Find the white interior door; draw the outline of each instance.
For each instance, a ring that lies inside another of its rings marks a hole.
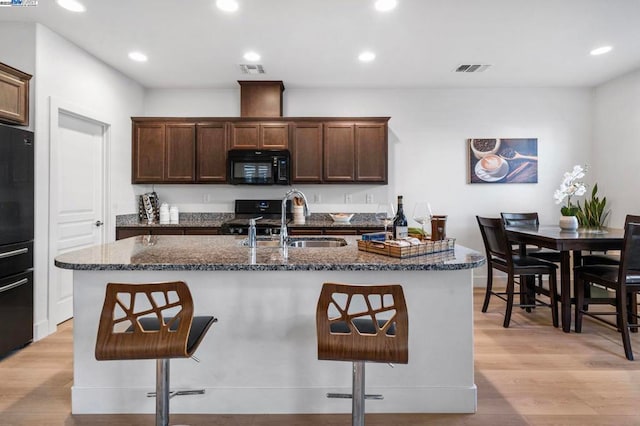
[[[73,317],[73,296],[72,271],[58,268],[53,265],[54,258],[60,254],[102,243],[104,238],[104,162],[106,128],[104,124],[60,109],[57,116],[57,126],[51,129],[57,133],[52,139],[51,156],[50,204],[52,209],[50,224],[50,260],[49,288],[54,291],[55,307],[52,316],[57,324]]]

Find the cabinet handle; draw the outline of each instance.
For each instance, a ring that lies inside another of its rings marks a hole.
[[[25,278],[10,284],[8,284],[2,287],[0,287],[0,293],[8,291],[14,288],[22,285],[28,283],[29,279]]]
[[[21,248],[23,249],[19,249],[2,253],[0,253],[0,259],[2,259],[19,255],[28,253],[28,248]]]

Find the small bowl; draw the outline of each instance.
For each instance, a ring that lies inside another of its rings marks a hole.
[[[350,213],[331,213],[328,215],[330,215],[334,222],[345,223],[351,222],[350,221],[354,215],[353,213],[349,214]]]

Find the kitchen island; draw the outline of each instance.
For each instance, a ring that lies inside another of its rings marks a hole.
[[[358,251],[355,237],[345,236],[347,246],[326,248],[296,248],[260,247],[255,250],[241,245],[242,237],[226,236],[148,236],[130,238],[57,256],[56,266],[74,271],[74,383],[72,389],[72,413],[77,414],[102,413],[154,413],[154,400],[145,394],[155,389],[155,361],[95,361],[94,350],[99,317],[107,282],[142,283],[175,280],[186,281],[193,295],[196,314],[214,315],[220,320],[209,332],[196,353],[200,363],[187,359],[171,360],[171,389],[205,388],[205,395],[181,396],[171,400],[172,413],[328,413],[351,412],[351,400],[325,398],[327,392],[349,393],[351,388],[351,362],[318,361],[316,351],[315,308],[322,284],[326,282],[373,284],[398,283],[403,286],[409,313],[409,363],[391,368],[385,364],[367,364],[366,393],[384,393],[384,400],[368,402],[366,412],[409,412],[472,413],[476,411],[476,387],[474,383],[472,269],[485,263],[484,255],[457,245],[454,250],[405,259],[400,259]]]

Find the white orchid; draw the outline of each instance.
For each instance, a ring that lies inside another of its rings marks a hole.
[[[567,202],[566,206],[562,207],[561,211],[563,215],[575,215],[577,211],[577,207],[572,205],[571,200],[571,196],[583,196],[586,192],[586,185],[580,180],[584,177],[587,170],[587,166],[583,167],[576,165],[571,172],[565,173],[559,189],[555,191],[553,195],[557,205],[561,203],[567,198]]]

